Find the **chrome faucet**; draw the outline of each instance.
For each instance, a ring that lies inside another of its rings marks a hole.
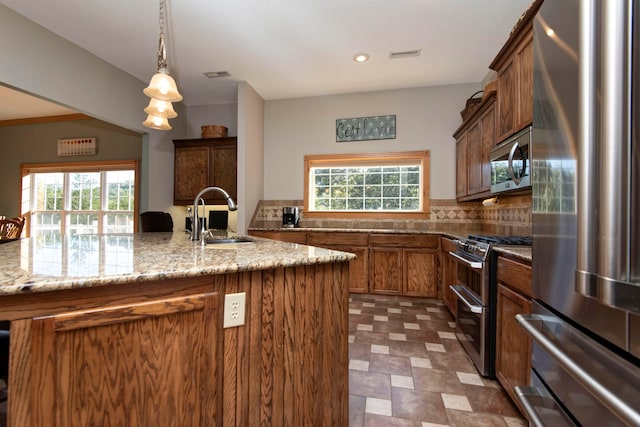
[[[196,196],[194,200],[193,207],[194,215],[192,223],[190,241],[199,241],[201,237],[200,226],[199,222],[198,209],[198,202],[204,194],[210,191],[217,191],[221,193],[227,202],[229,211],[236,211],[237,207],[235,203],[229,194],[223,189],[218,187],[212,186],[213,187],[208,187],[200,191]],[[204,232],[204,225],[203,227],[202,227]],[[204,205],[204,199],[203,202]]]

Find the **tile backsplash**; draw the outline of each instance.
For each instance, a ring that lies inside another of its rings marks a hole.
[[[259,202],[250,225],[251,228],[280,228],[282,223],[282,207],[287,206],[296,206],[300,209],[301,215],[299,226],[313,228],[383,229],[427,230],[458,231],[465,233],[469,231],[491,234],[499,234],[531,236],[531,195],[525,196],[500,197],[498,204],[491,206],[483,206],[481,202],[471,202],[459,203],[454,199],[431,199],[429,219],[420,220],[376,219],[334,219],[304,218],[303,200],[263,200]]]

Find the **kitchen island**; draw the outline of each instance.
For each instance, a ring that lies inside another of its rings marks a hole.
[[[219,425],[348,425],[348,262],[355,257],[348,253],[257,238],[252,243],[201,245],[182,233],[144,233],[121,235],[52,236],[25,239],[0,246],[3,263],[0,273],[0,320],[11,320],[11,349],[9,382],[8,421],[9,426],[44,425],[210,426]],[[246,314],[243,326],[223,328],[224,295],[245,292]]]

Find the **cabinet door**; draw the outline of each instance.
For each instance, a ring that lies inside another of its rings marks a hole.
[[[457,297],[451,290],[450,286],[456,284],[457,268],[456,260],[448,252],[448,250],[443,250],[442,259],[442,299],[445,304],[455,319],[457,312]]]
[[[467,194],[467,136],[465,132],[456,142],[456,198],[465,197]]]
[[[174,155],[174,204],[192,204],[197,193],[204,188],[208,186],[209,178],[209,147],[176,147]]]
[[[360,293],[365,293],[369,292],[368,276],[369,270],[369,251],[367,247],[345,246],[341,246],[336,249],[346,252],[354,253],[358,258],[349,262],[349,292]]]
[[[372,247],[370,250],[370,288],[372,293],[400,295],[402,288],[402,248],[390,248]]]
[[[502,141],[511,135],[515,132],[515,123],[517,104],[517,66],[512,56],[498,72],[498,86],[497,90],[498,108],[498,141]]]
[[[498,282],[497,308],[496,376],[513,401],[519,406],[518,400],[513,389],[517,385],[524,385],[529,384],[529,375],[531,364],[531,344],[530,339],[524,330],[520,327],[515,318],[516,314],[530,314],[532,304],[530,299],[506,287],[503,283]]]
[[[134,304],[64,313],[48,317],[19,321],[17,339],[25,348],[22,359],[25,373],[19,386],[25,388],[20,395],[27,399],[11,417],[12,425],[54,425],[58,426],[101,425],[145,426],[158,425],[220,425],[221,398],[218,394],[219,356],[218,317],[218,296],[214,292]]]
[[[403,295],[409,296],[432,297],[437,297],[437,251],[433,249],[403,249]]]
[[[518,68],[518,114],[516,122],[515,132],[531,124],[533,120],[533,37],[531,33],[523,41],[516,52]]]
[[[481,181],[480,190],[481,192],[490,191],[491,185],[491,178],[490,155],[491,150],[496,144],[496,133],[495,131],[496,125],[495,103],[492,103],[488,108],[486,112],[482,115],[480,120],[482,129],[481,144]]]
[[[210,163],[212,166],[210,172],[210,185],[217,186],[227,191],[234,200],[237,200],[237,148],[234,146],[224,146],[220,147],[212,147]],[[221,197],[219,193],[212,193],[207,195],[207,199],[209,203],[223,204],[227,203],[225,199]]]
[[[468,184],[467,193],[469,195],[475,194],[483,190],[482,185],[483,160],[482,137],[482,124],[479,119],[476,123],[471,126],[467,132],[467,151],[467,186]]]

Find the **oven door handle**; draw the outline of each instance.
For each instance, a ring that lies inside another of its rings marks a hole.
[[[459,255],[454,252],[449,252],[450,255],[454,257],[458,260],[462,262],[466,265],[473,269],[482,269],[482,262],[472,261],[465,258]]]
[[[482,314],[483,309],[482,305],[473,304],[462,294],[467,292],[465,287],[460,285],[456,285],[452,286],[450,284],[450,288],[469,310],[473,313],[478,314]]]
[[[640,414],[637,410],[637,401],[625,395],[621,395],[610,386],[636,380],[627,376],[603,369],[601,364],[589,367],[584,366],[573,357],[573,353],[562,348],[554,342],[563,343],[568,339],[562,336],[562,330],[566,334],[571,332],[569,326],[559,319],[550,316],[535,314],[528,315],[516,314],[516,320],[525,330],[573,379],[611,411],[618,419],[629,425],[640,425]],[[590,350],[592,344],[588,343],[588,338],[582,336],[578,333],[572,334],[572,345],[566,348],[579,348],[588,355],[592,351],[596,354],[588,360],[597,361],[600,355],[596,350]],[[601,378],[602,372],[606,373],[606,379]]]
[[[563,412],[555,401],[543,395],[537,387],[515,386],[514,390],[518,399],[522,405],[528,417],[530,422],[533,427],[545,427],[545,423],[536,409],[536,401],[543,403],[543,407],[547,410],[552,409],[554,412],[561,413]],[[575,424],[571,423],[565,418],[554,418],[555,423],[563,420],[567,422],[564,426],[569,427],[575,427]]]

